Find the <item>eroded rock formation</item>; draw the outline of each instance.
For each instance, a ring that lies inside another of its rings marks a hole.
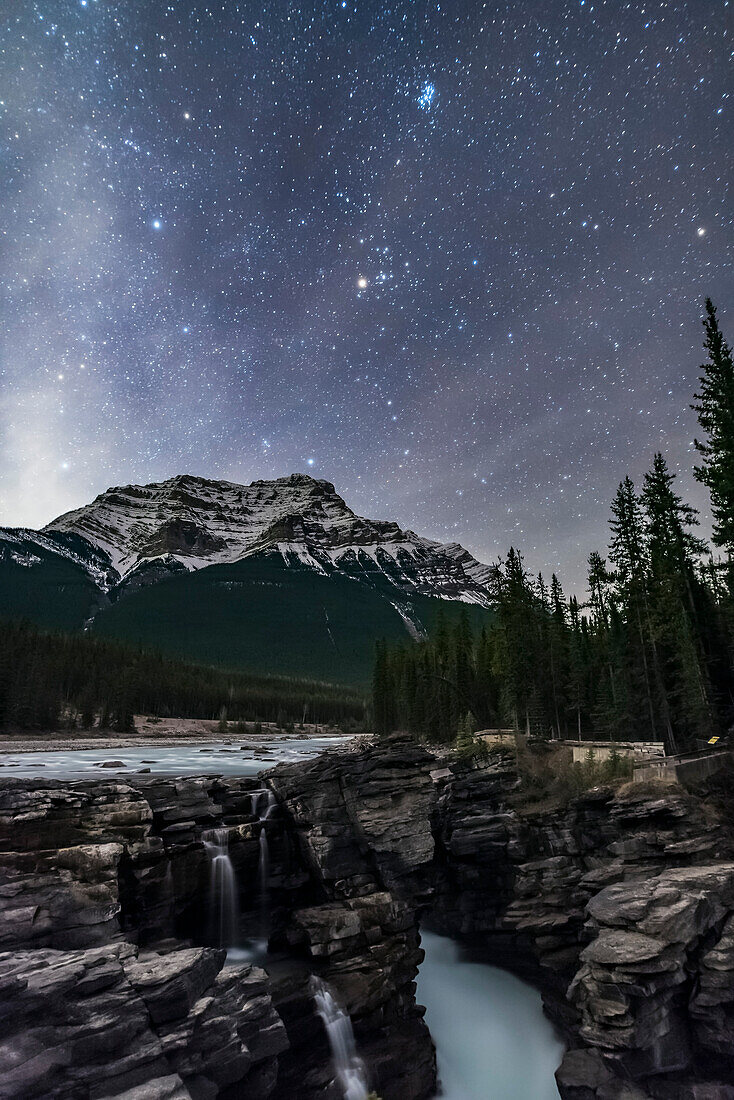
[[[565,1100],[658,1097],[675,1100],[732,1100],[734,1094],[734,898],[731,893],[734,853],[731,832],[709,805],[674,785],[629,786],[626,790],[594,789],[556,808],[532,811],[516,804],[517,774],[512,756],[499,754],[480,766],[435,757],[417,745],[397,739],[353,756],[317,759],[304,767],[280,767],[270,775],[309,865],[332,891],[355,898],[376,879],[438,930],[461,939],[477,956],[517,971],[541,987],[547,1010],[567,1038],[570,1047],[557,1078]],[[347,921],[333,932],[336,937],[350,935]]]
[[[0,1048],[0,1096],[14,1097],[86,1096],[93,1097],[185,1098],[194,1095],[227,1095],[228,1087],[238,1085],[237,1095],[263,1099],[272,1095],[277,1074],[277,1057],[288,1045],[285,1029],[273,1006],[265,971],[248,965],[222,969],[225,952],[206,948],[174,950],[167,954],[141,951],[125,941],[82,950],[65,951],[45,949],[0,954],[0,990],[3,1038]]]
[[[179,779],[137,776],[76,782],[6,779],[0,791],[0,976],[1,988],[0,1096],[45,1096],[234,1097],[338,1100],[328,1044],[314,1005],[310,981],[312,973],[327,981],[353,1019],[361,1052],[370,1066],[372,1083],[386,1100],[421,1100],[435,1089],[435,1062],[432,1044],[414,999],[414,980],[421,957],[415,911],[366,874],[359,895],[348,898],[317,873],[318,861],[305,861],[293,829],[278,810],[260,820],[260,780],[206,777]],[[261,935],[261,829],[268,836],[268,890],[276,952],[271,974],[248,964],[223,967],[225,952],[192,944],[209,938],[210,862],[202,835],[214,827],[225,833],[240,887],[244,926]]]
[[[415,998],[415,976],[421,957],[417,917],[461,940],[479,957],[513,968],[536,982],[569,1047],[557,1077],[563,1100],[734,1100],[734,848],[730,829],[711,806],[672,784],[593,790],[562,805],[532,811],[514,798],[517,780],[513,759],[499,753],[480,766],[435,755],[405,738],[276,768],[265,779],[278,804],[263,822],[257,813],[259,780],[139,776],[74,783],[6,779],[0,793],[0,973],[4,1038],[0,1046],[0,1095],[274,1098],[339,1100],[323,1027],[314,1009],[310,976],[326,980],[352,1019],[358,1047],[382,1100],[420,1100],[434,1091],[435,1067],[431,1043]],[[257,897],[263,828],[269,841],[270,973],[246,964],[222,968],[222,952],[207,946],[206,903],[210,866],[202,832],[215,827],[224,831],[238,878],[244,926],[256,932],[263,915]]]

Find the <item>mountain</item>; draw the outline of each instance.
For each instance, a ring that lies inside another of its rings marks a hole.
[[[369,520],[354,514],[329,482],[298,473],[287,477],[244,485],[184,475],[148,485],[109,488],[91,503],[59,517],[38,532],[25,529],[0,529],[0,613],[23,616],[56,628],[88,630],[136,641],[210,663],[361,683],[368,678],[375,640],[421,636],[442,608],[450,620],[467,604],[474,621],[487,616],[489,570],[458,544],[440,544],[390,522]]]

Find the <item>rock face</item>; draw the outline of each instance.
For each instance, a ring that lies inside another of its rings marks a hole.
[[[435,758],[413,743],[397,741],[387,753],[380,747],[356,753],[327,754],[301,765],[281,765],[268,775],[302,859],[326,903],[287,912],[273,940],[312,958],[329,960],[328,980],[352,1020],[359,1049],[373,1071],[375,1089],[384,1100],[433,1095],[435,1083],[435,1060],[430,1038],[415,1000],[415,975],[422,959],[415,910],[416,902],[431,894],[434,848],[430,821],[436,798],[429,772]],[[307,1061],[306,1041],[293,1051],[295,1067]],[[289,1095],[300,1097],[294,1076]]]
[[[249,965],[221,970],[225,952],[208,949],[177,950],[165,955],[140,952],[131,944],[120,943],[77,951],[38,950],[0,953],[3,1038],[0,1048],[0,1096],[177,1097],[222,1094],[235,1083],[245,1096],[266,1097],[272,1094],[277,1071],[277,1057],[288,1045],[285,1029],[271,1002],[265,972]]]
[[[569,1047],[556,1077],[563,1100],[734,1100],[734,844],[728,827],[708,805],[672,784],[594,790],[555,808],[534,812],[513,800],[517,777],[512,759],[500,754],[479,766],[437,756],[405,738],[275,768],[263,781],[243,778],[135,776],[80,782],[5,779],[0,798],[0,1096],[258,1098],[340,1100],[324,1029],[315,1009],[310,980],[317,975],[351,1016],[359,1052],[371,1070],[370,1086],[385,1100],[424,1100],[435,1093],[433,1047],[415,998],[415,976],[422,957],[417,918],[461,940],[474,955],[519,971],[537,984]],[[211,854],[201,836],[212,828],[227,847],[239,884],[243,927],[258,936],[265,916],[260,886],[267,882],[271,936],[268,973],[246,963],[222,968],[223,953],[209,942]]]
[[[445,932],[465,938],[478,954],[524,974],[541,987],[547,1010],[565,1033],[571,1047],[557,1076],[561,1096],[570,1100],[651,1097],[722,1100],[734,1096],[734,1047],[733,1038],[734,962],[732,943],[734,848],[731,835],[704,804],[674,785],[630,788],[617,795],[610,789],[595,789],[554,811],[518,813],[509,797],[515,781],[512,760],[500,756],[476,770],[452,765],[439,793],[436,836],[439,871],[432,918]]]
[[[587,908],[594,937],[581,954],[581,965],[567,993],[580,1012],[580,1035],[594,1055],[598,1052],[607,1071],[607,1079],[654,1079],[685,1073],[697,1062],[721,1073],[721,1081],[707,1083],[711,1094],[734,1095],[734,1088],[724,1083],[734,1081],[734,960],[731,937],[734,906],[734,862],[671,870],[655,877],[606,887],[591,900]]]
[[[381,884],[407,908],[417,907],[430,925],[459,938],[478,956],[516,970],[540,986],[549,1013],[566,1035],[570,1048],[557,1075],[561,1095],[569,1100],[657,1097],[682,1100],[734,1100],[734,843],[730,832],[707,805],[675,785],[632,786],[616,795],[612,789],[595,789],[556,809],[540,812],[518,811],[511,796],[517,784],[514,761],[499,754],[480,767],[442,760],[407,740],[395,739],[361,753],[315,760],[304,767],[280,766],[270,777],[308,865],[333,898],[345,899],[306,920],[295,912],[285,934],[306,942],[313,953],[329,952],[358,934],[360,902]]]
[[[326,754],[302,765],[280,765],[268,777],[296,832],[301,851],[313,874],[327,888],[348,896],[359,895],[381,883],[396,894],[414,902],[432,894],[435,875],[432,820],[436,805],[436,792],[430,773],[435,766],[435,756],[408,739],[392,738],[387,751],[382,744],[356,753]]]
[[[386,891],[374,876],[365,875],[359,896],[349,897],[327,884],[315,861],[305,862],[295,829],[275,807],[262,822],[259,815],[268,794],[257,779],[135,777],[89,781],[5,780],[0,796],[0,1096],[106,1096],[224,1098],[338,1099],[329,1047],[313,1001],[310,978],[317,973],[353,1018],[360,1048],[383,1100],[420,1100],[434,1092],[434,1049],[414,999],[414,980],[421,957],[415,910]],[[224,951],[190,944],[210,937],[211,855],[201,835],[212,829],[225,836],[239,886],[244,926],[261,935],[262,829],[268,841],[267,873],[276,955],[272,977],[250,964],[223,967]]]

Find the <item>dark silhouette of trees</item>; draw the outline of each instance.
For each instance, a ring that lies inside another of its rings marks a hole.
[[[223,708],[231,720],[300,722],[305,706],[312,721],[319,723],[363,723],[365,715],[365,701],[358,691],[345,687],[284,678],[251,675],[245,672],[197,665],[138,648],[85,635],[47,633],[30,624],[8,621],[0,622],[0,729],[56,729],[62,724],[68,729],[100,727],[127,733],[132,727],[134,713],[166,717],[218,718]]]
[[[708,555],[705,542],[695,533],[698,513],[677,494],[674,477],[661,453],[655,454],[639,495],[630,477],[624,477],[611,504],[610,535],[607,558],[595,551],[588,556],[588,603],[565,598],[555,574],[548,588],[541,576],[532,581],[516,548],[493,567],[491,589],[493,619],[478,637],[472,637],[467,622],[451,636],[442,625],[429,640],[390,651],[380,646],[376,671],[375,715],[379,711],[378,731],[404,727],[436,740],[468,739],[472,728],[499,726],[540,737],[601,736],[613,739],[664,740],[669,753],[691,748],[731,725],[734,714],[734,378],[731,350],[721,334],[713,305],[707,299],[705,323],[707,357],[694,407],[707,439],[695,444],[702,459],[694,474],[711,492],[715,544],[728,553],[724,565]]]

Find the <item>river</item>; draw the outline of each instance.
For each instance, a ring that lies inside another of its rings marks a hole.
[[[274,739],[255,746],[251,740],[243,743],[235,741],[204,744],[181,744],[156,747],[154,743],[115,748],[77,749],[2,753],[0,757],[0,777],[34,777],[54,779],[100,778],[131,774],[145,767],[152,774],[162,774],[179,776],[213,774],[244,776],[253,776],[278,763],[309,759],[329,748],[345,743],[348,737]],[[120,767],[101,767],[118,762]]]
[[[418,976],[417,1000],[426,1007],[426,1021],[436,1046],[441,1100],[559,1100],[553,1073],[562,1059],[564,1047],[542,1010],[541,997],[535,989],[508,972],[487,964],[465,961],[461,946],[450,939],[423,931],[421,937],[426,956]]]

